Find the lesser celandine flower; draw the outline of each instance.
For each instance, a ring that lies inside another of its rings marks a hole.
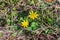
[[[40,15],[36,13],[38,12],[30,11],[29,13],[30,15],[28,17],[34,20],[36,18]]]
[[[26,28],[30,25],[29,24],[28,20],[23,20],[23,22],[21,22],[22,26],[25,28]]]

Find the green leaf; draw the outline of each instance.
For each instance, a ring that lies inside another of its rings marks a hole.
[[[29,3],[31,4],[34,4],[34,0],[33,0]]]
[[[41,6],[41,7],[43,10],[46,6],[46,4],[42,3]]]
[[[0,33],[0,37],[4,36],[3,35],[1,31]]]
[[[38,29],[38,23],[36,22],[32,22],[31,25],[32,30],[34,30]]]
[[[14,32],[11,36],[15,37],[17,35],[17,31],[15,34]]]
[[[14,10],[15,12],[16,8],[14,6],[12,10]]]
[[[11,16],[17,16],[17,11],[12,11],[11,14]]]
[[[31,26],[38,26],[38,23],[37,22],[33,22],[32,21]]]
[[[8,4],[16,4],[18,1],[19,0],[7,0]]]
[[[27,30],[31,31],[33,29],[30,27],[28,27]]]
[[[10,25],[11,21],[10,19],[7,19],[7,24]]]
[[[51,34],[52,32],[52,30],[50,29],[46,29],[45,32],[47,34]]]
[[[0,6],[3,7],[5,6],[5,3],[4,2],[0,2]]]
[[[23,17],[20,17],[18,21],[20,23],[22,20],[23,22]]]
[[[32,30],[37,30],[39,28],[37,27],[32,27]]]
[[[31,22],[34,21],[32,19],[28,19],[30,23]]]
[[[53,19],[49,18],[47,18],[47,21],[49,24],[53,24]]]

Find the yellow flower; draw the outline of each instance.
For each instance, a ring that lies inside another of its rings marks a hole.
[[[22,26],[25,28],[26,28],[30,25],[29,24],[28,20],[23,20],[23,22],[21,22]]]
[[[32,11],[28,13],[31,15],[27,16],[34,20],[36,18],[40,15],[36,13],[38,12],[34,12]]]

